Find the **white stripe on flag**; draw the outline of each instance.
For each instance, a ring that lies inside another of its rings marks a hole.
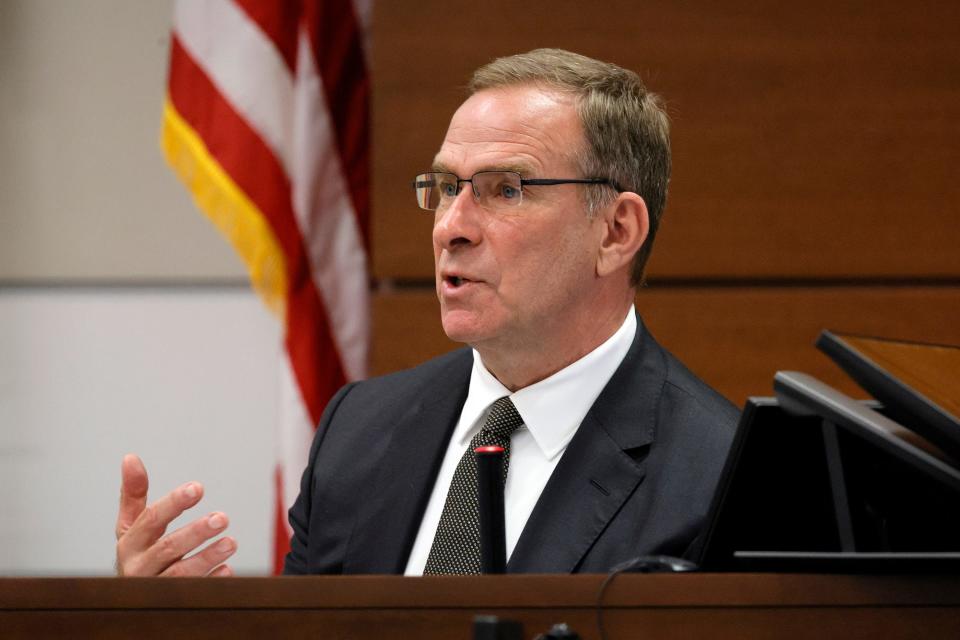
[[[301,32],[298,41],[297,71],[294,98],[294,139],[292,162],[293,207],[302,236],[308,240],[306,244],[312,273],[326,308],[347,379],[355,380],[366,376],[369,319],[367,311],[369,294],[365,252],[335,139],[323,87],[306,32]]]

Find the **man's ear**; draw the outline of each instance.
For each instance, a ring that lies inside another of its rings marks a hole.
[[[597,275],[603,277],[614,273],[632,263],[634,257],[646,240],[649,230],[649,216],[646,204],[642,197],[632,192],[622,192],[618,198],[600,213],[604,227],[597,260]]]

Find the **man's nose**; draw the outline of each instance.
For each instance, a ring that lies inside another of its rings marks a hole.
[[[472,188],[472,184],[466,182],[460,192],[450,205],[443,209],[436,211],[433,232],[433,239],[435,244],[444,249],[451,250],[459,246],[476,244],[480,242],[482,235],[481,217],[484,213],[475,199]]]

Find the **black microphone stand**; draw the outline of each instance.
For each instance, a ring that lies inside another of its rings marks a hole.
[[[484,446],[475,448],[477,463],[477,483],[479,514],[481,558],[481,572],[485,574],[502,574],[506,572],[506,552],[503,474],[503,448],[496,446]]]

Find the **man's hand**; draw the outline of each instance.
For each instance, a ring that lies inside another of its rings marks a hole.
[[[138,456],[129,453],[122,461],[122,480],[119,513],[116,525],[117,549],[116,573],[123,576],[232,576],[234,571],[224,561],[236,551],[237,543],[232,537],[224,537],[191,556],[185,557],[205,542],[225,530],[229,521],[223,513],[213,512],[165,535],[167,526],[184,511],[196,505],[203,496],[203,488],[198,482],[188,482],[147,507],[148,477],[145,467]]]

